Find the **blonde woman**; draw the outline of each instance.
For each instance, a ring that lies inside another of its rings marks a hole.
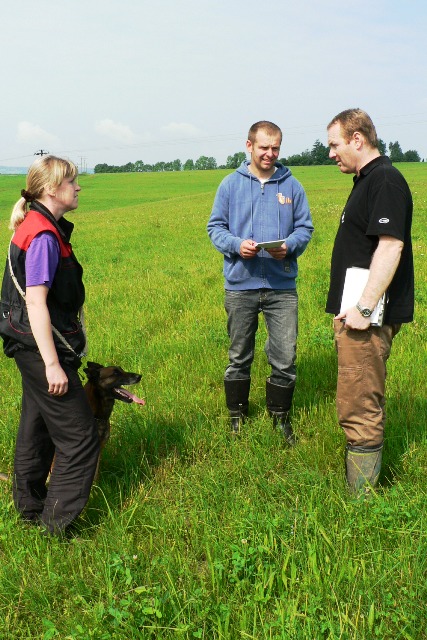
[[[80,315],[85,296],[81,267],[73,253],[70,238],[74,225],[63,218],[64,214],[77,208],[80,188],[77,182],[77,169],[72,162],[52,156],[43,156],[29,168],[26,187],[13,209],[10,226],[14,232],[10,245],[3,279],[0,323],[5,355],[14,358],[22,377],[22,410],[17,438],[14,465],[13,494],[16,508],[25,520],[41,524],[46,533],[61,535],[83,509],[88,500],[98,459],[99,445],[96,427],[78,373],[86,341]],[[48,486],[46,483],[54,456],[55,462]]]

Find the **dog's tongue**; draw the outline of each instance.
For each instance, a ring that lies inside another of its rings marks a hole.
[[[130,397],[134,403],[141,405],[145,405],[145,400],[141,398],[138,397],[130,392],[128,392],[129,399]]]
[[[129,399],[130,402],[133,402],[140,405],[145,405],[145,400],[138,397],[127,390],[121,387],[120,387],[115,390],[121,395],[124,396]]]

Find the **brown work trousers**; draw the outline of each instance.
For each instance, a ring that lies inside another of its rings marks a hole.
[[[385,325],[381,327],[371,327],[363,331],[346,329],[345,324],[339,320],[334,320],[335,343],[338,356],[338,371],[336,404],[339,423],[344,430],[348,445],[355,447],[375,447],[383,444],[385,419],[385,394],[386,364],[391,351],[392,341],[402,325]]]

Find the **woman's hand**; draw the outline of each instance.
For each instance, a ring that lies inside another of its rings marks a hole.
[[[64,395],[68,390],[68,379],[64,371],[61,366],[58,361],[58,363],[53,364],[46,366],[46,376],[48,384],[48,392],[53,395],[58,396]]]

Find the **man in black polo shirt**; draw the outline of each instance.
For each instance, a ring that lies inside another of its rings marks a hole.
[[[337,410],[339,422],[346,435],[346,475],[351,491],[357,495],[365,494],[377,483],[381,467],[384,427],[386,362],[389,356],[393,339],[403,323],[413,321],[414,283],[411,231],[413,203],[409,188],[401,173],[393,166],[388,158],[380,155],[375,128],[368,114],[358,108],[341,112],[328,124],[329,157],[335,160],[342,173],[355,173],[354,185],[342,214],[332,253],[330,284],[326,312],[334,314],[334,330],[338,359]],[[346,272],[350,267],[369,269],[368,281],[355,305],[340,311]],[[384,293],[386,298],[383,326],[371,326],[372,311]]]

